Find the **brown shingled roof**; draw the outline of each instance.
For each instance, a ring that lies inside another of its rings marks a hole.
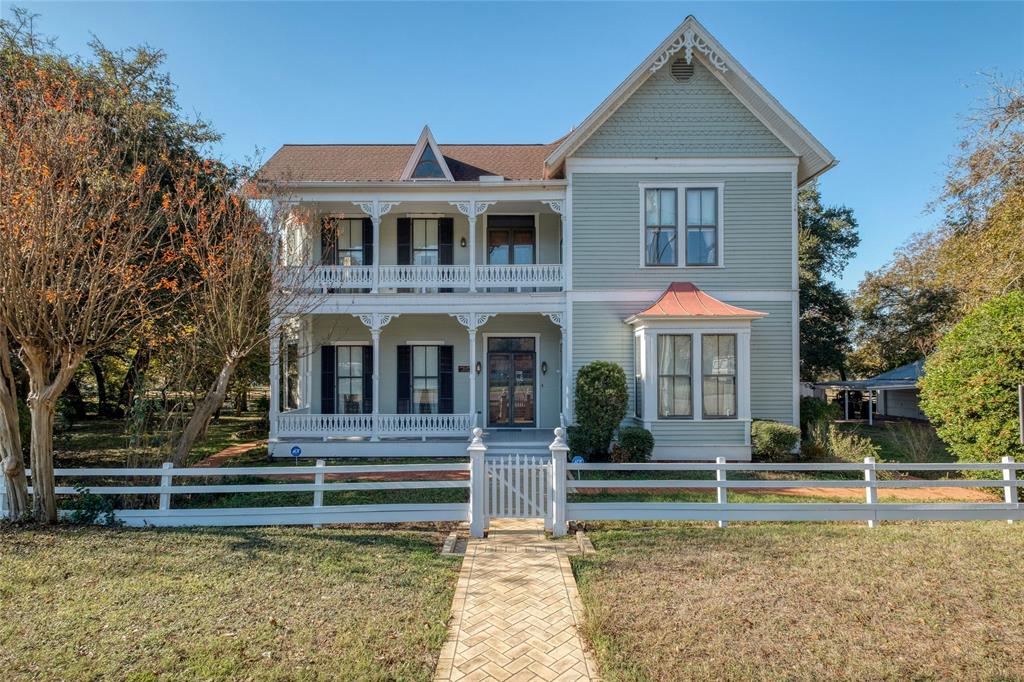
[[[261,170],[261,175],[268,180],[343,182],[399,181],[415,145],[411,144],[356,144],[300,145],[287,144],[281,147],[267,162]],[[476,181],[483,175],[498,175],[510,180],[544,179],[544,160],[561,140],[548,144],[459,144],[439,145],[455,181]]]

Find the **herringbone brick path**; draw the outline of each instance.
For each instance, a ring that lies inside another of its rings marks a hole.
[[[597,680],[596,668],[576,628],[581,615],[579,598],[567,555],[572,541],[545,540],[541,521],[492,520],[488,538],[470,540],[461,570],[453,606],[453,621],[435,673],[435,681]]]

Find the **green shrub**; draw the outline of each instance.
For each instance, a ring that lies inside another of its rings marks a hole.
[[[957,458],[965,461],[996,462],[1003,456],[1024,457],[1024,447],[1018,441],[1017,385],[1024,383],[1024,292],[1015,292],[988,301],[966,317],[941,339],[935,352],[926,361],[925,374],[920,383],[922,409]]]
[[[824,460],[829,457],[829,430],[832,424],[825,421],[819,421],[810,423],[801,444],[801,459],[814,462]]]
[[[610,457],[611,461],[619,463],[633,463],[649,461],[654,447],[654,438],[650,431],[637,425],[620,429],[618,436],[618,443],[613,447]]]
[[[814,425],[820,423],[827,423],[839,418],[841,414],[839,406],[823,399],[811,396],[802,396],[800,400],[800,428],[805,439]]]
[[[751,426],[751,440],[754,457],[761,461],[776,461],[790,458],[791,452],[796,446],[800,438],[800,429],[794,426],[775,421],[755,420]]]
[[[828,431],[828,453],[834,459],[842,461],[862,463],[866,457],[878,458],[879,449],[869,437],[861,435],[858,431],[844,431],[835,424],[831,424]]]
[[[628,392],[625,372],[618,364],[605,361],[594,361],[581,368],[577,374],[575,386],[575,410],[577,425],[575,439],[578,446],[575,452],[597,461],[606,460],[614,432],[625,417],[628,403]]]
[[[71,500],[67,508],[71,511],[67,518],[70,523],[87,525],[98,524],[109,526],[120,526],[124,523],[116,518],[114,506],[110,498],[106,496],[90,493],[87,486],[79,484],[75,486],[78,495]]]

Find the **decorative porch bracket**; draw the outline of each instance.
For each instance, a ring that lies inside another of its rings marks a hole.
[[[379,287],[380,241],[380,222],[381,218],[402,202],[396,201],[384,201],[377,199],[366,201],[356,201],[352,202],[371,218],[374,233],[373,250],[373,282],[371,293],[378,293]]]
[[[474,199],[464,201],[454,201],[448,202],[468,218],[470,281],[470,292],[476,292],[476,218],[484,213],[491,206],[497,201],[478,201]]]
[[[389,324],[399,314],[380,313],[376,312],[356,315],[365,326],[370,330],[373,348],[373,363],[372,384],[373,388],[372,411],[372,441],[379,441],[379,415],[380,393],[379,387],[380,381],[380,336],[382,328]]]
[[[451,316],[456,318],[461,325],[467,328],[469,347],[469,404],[474,426],[477,424],[476,393],[476,346],[477,328],[496,315],[493,313],[452,313]]]

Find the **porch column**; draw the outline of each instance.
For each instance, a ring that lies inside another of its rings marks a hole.
[[[870,390],[868,392],[868,416],[869,426],[873,425],[873,406],[872,402],[874,391]]]
[[[372,410],[372,441],[379,441],[380,387],[380,334],[383,327],[389,324],[391,320],[398,316],[397,314],[371,313],[358,315],[363,324],[370,329],[373,348],[373,364],[372,385],[373,389]]]
[[[382,216],[388,213],[391,209],[401,203],[396,201],[382,201],[378,199],[367,201],[356,201],[352,202],[371,218],[373,226],[373,275],[371,293],[378,293],[379,287],[380,245],[380,223]]]
[[[458,201],[448,202],[468,218],[468,238],[470,275],[469,288],[470,292],[476,292],[476,218],[487,210],[496,201],[478,201],[474,199],[466,201]]]
[[[571,362],[569,336],[567,332],[569,316],[564,312],[545,313],[552,323],[559,327],[561,335],[561,404],[559,426],[563,428],[571,421],[569,413],[569,398],[570,394],[569,379],[571,373],[569,369]]]
[[[565,229],[565,207],[566,201],[559,199],[557,200],[546,200],[541,202],[545,204],[555,213],[559,215],[560,220],[559,224],[560,238],[562,245],[562,249],[559,255],[560,261],[562,265],[562,280],[559,287],[563,290],[567,289],[566,280],[568,269],[568,263],[565,252],[568,243],[566,238]]]
[[[272,333],[269,340],[270,380],[269,431],[270,441],[276,440],[278,428],[278,416],[280,412],[280,343],[281,325],[279,320],[275,319],[271,324]]]
[[[495,314],[471,313],[462,313],[460,314],[452,314],[460,324],[467,328],[469,345],[469,411],[475,427],[477,422],[476,391],[476,349],[477,329]]]
[[[849,413],[849,390],[844,388],[844,418],[847,422],[850,418]]]

